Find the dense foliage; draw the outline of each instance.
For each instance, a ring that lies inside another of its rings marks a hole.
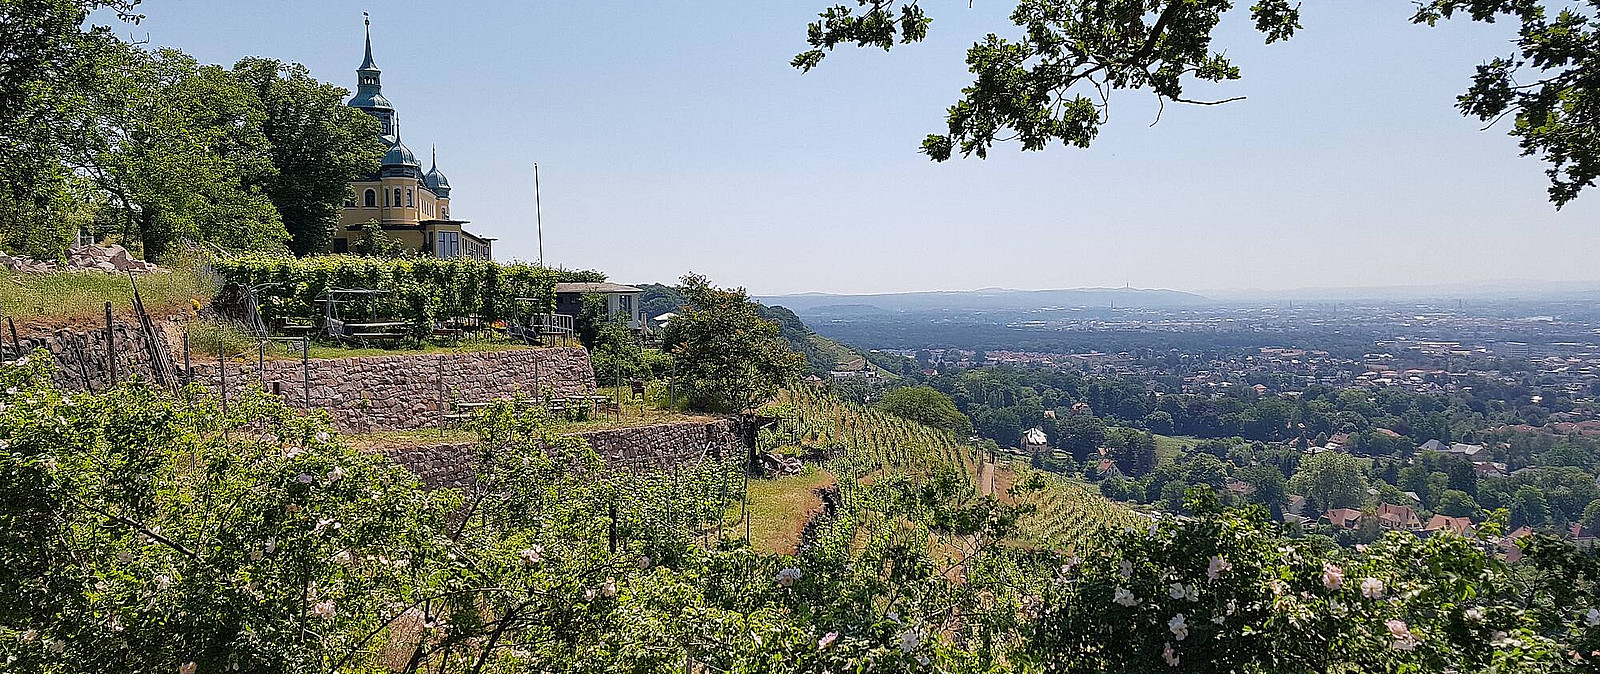
[[[675,377],[690,404],[698,409],[726,412],[743,412],[767,401],[799,373],[803,358],[787,348],[776,324],[762,317],[757,304],[750,300],[743,288],[727,290],[714,287],[703,276],[687,275],[679,289],[686,303],[664,330],[663,347],[673,357]]]
[[[964,437],[972,432],[972,422],[957,409],[950,397],[930,387],[918,386],[895,388],[884,395],[877,405],[880,409],[891,414],[935,428],[943,429]]]
[[[308,319],[322,314],[328,289],[362,289],[384,291],[381,295],[355,298],[337,309],[348,320],[404,320],[417,337],[428,335],[437,321],[454,317],[480,317],[486,321],[526,319],[530,313],[553,311],[555,283],[563,281],[599,281],[604,277],[595,272],[570,272],[520,264],[505,264],[473,259],[400,259],[339,255],[302,258],[267,256],[243,256],[217,261],[214,266],[224,280],[254,288],[262,298],[261,313],[265,319]]]
[[[79,231],[115,238],[154,259],[180,240],[206,241],[231,249],[312,252],[325,242],[348,195],[347,182],[376,170],[384,149],[375,119],[342,105],[346,90],[313,80],[302,66],[249,58],[232,68],[202,64],[176,49],[149,50],[116,39],[111,28],[87,25],[88,12],[107,6],[132,21],[136,0],[7,0],[0,4],[0,32],[7,36],[0,73],[0,229],[0,248],[56,258]]]
[[[1229,0],[1018,0],[1009,18],[1022,34],[1012,39],[991,33],[968,48],[967,61],[974,82],[962,90],[962,98],[948,109],[948,132],[928,135],[921,150],[937,161],[956,155],[985,157],[994,143],[1014,139],[1026,150],[1042,150],[1053,142],[1087,148],[1107,118],[1111,95],[1118,90],[1148,90],[1162,102],[1214,105],[1243,98],[1201,101],[1184,97],[1190,83],[1240,80],[1241,72],[1212,41],[1234,4]],[[1559,209],[1600,178],[1600,32],[1587,11],[1600,10],[1600,0],[1545,3],[1522,0],[1429,0],[1418,3],[1412,22],[1431,26],[1462,13],[1479,22],[1512,21],[1519,25],[1513,53],[1480,65],[1468,90],[1455,101],[1462,113],[1488,122],[1512,115],[1510,134],[1520,140],[1524,154],[1540,156],[1549,166],[1550,199]],[[846,3],[828,7],[807,30],[809,49],[794,57],[793,66],[809,71],[839,44],[888,49],[925,40],[931,21],[917,0],[862,0],[855,8]],[[1247,18],[1268,44],[1286,40],[1300,29],[1300,5],[1286,0],[1257,0]]]
[[[1191,519],[1079,532],[1073,544],[1027,543],[1018,528],[1034,507],[1007,503],[1050,488],[1046,476],[1029,477],[1000,499],[978,493],[959,465],[895,440],[914,436],[915,423],[887,433],[875,417],[808,392],[789,400],[784,433],[833,436],[820,460],[839,479],[838,499],[816,520],[794,555],[750,550],[721,518],[742,496],[739,464],[714,460],[673,471],[641,473],[608,469],[582,441],[556,436],[532,408],[508,402],[485,412],[471,456],[477,479],[471,489],[427,491],[405,470],[347,448],[319,416],[300,417],[266,394],[244,396],[223,413],[199,388],[175,399],[133,383],[96,395],[56,391],[42,363],[0,367],[0,471],[10,489],[0,509],[0,659],[17,671],[280,672],[684,671],[781,672],[850,671],[1044,672],[1225,671],[1313,672],[1583,671],[1600,643],[1597,561],[1555,541],[1533,538],[1524,563],[1507,567],[1466,537],[1393,534],[1359,551],[1280,536],[1259,510],[1226,511],[1204,490],[1190,494]]]

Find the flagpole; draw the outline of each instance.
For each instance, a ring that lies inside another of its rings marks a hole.
[[[545,265],[542,240],[542,205],[540,201],[540,193],[538,164],[534,162],[535,174],[536,206],[536,218],[538,249],[538,258],[539,266],[543,267]]]

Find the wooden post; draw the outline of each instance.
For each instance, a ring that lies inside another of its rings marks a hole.
[[[16,356],[17,358],[21,358],[23,354],[22,349],[15,326],[14,321],[11,317],[7,316],[7,321],[10,331],[13,344],[17,351]]]
[[[265,391],[264,354],[265,356],[265,340],[262,339],[258,341],[258,378],[260,387]]]
[[[105,305],[106,335],[108,369],[111,385],[116,385],[118,378],[117,371],[114,333],[113,312],[111,302],[107,301]]]
[[[304,394],[304,408],[308,414],[311,410],[310,383],[309,376],[309,337],[302,336],[302,343],[303,386]]]
[[[220,381],[220,390],[221,410],[223,415],[226,416],[228,412],[227,385],[226,371],[225,348],[222,337],[219,334],[218,339],[219,373]]]
[[[183,334],[183,344],[184,379],[186,384],[193,382],[193,373],[191,361],[191,351],[190,334],[186,328]]]

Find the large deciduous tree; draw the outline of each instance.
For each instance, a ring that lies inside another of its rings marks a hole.
[[[264,176],[263,190],[275,206],[290,237],[288,248],[298,256],[322,252],[333,236],[344,202],[350,197],[349,181],[377,171],[385,148],[378,136],[380,129],[376,118],[343,104],[347,90],[314,79],[303,65],[253,57],[239,62],[233,67],[236,78],[260,100],[264,115],[262,127],[276,172]]]
[[[1095,139],[1116,90],[1149,90],[1160,103],[1217,104],[1239,99],[1195,100],[1184,94],[1187,83],[1235,81],[1242,75],[1221,49],[1213,46],[1214,33],[1234,4],[1231,0],[1010,0],[1016,7],[1009,17],[1021,34],[1015,37],[986,36],[968,49],[967,63],[974,79],[948,111],[947,132],[927,135],[921,150],[939,162],[956,155],[984,157],[997,142],[1016,139],[1025,150],[1040,150],[1055,142],[1085,148]],[[1600,27],[1588,13],[1600,10],[1600,0],[1419,0],[1412,22],[1429,25],[1463,14],[1479,22],[1515,21],[1519,36],[1507,54],[1494,56],[1481,66],[1456,104],[1463,114],[1489,122],[1512,116],[1510,134],[1518,139],[1525,155],[1537,155],[1548,164],[1549,198],[1559,209],[1600,178]],[[931,21],[916,0],[857,0],[856,6],[841,4],[827,8],[808,28],[809,49],[794,57],[793,66],[809,71],[839,44],[886,49],[926,39]],[[1255,0],[1248,16],[1268,44],[1285,40],[1301,29],[1299,3],[1288,0]]]
[[[887,392],[877,406],[885,412],[932,427],[950,431],[963,437],[971,434],[973,427],[969,418],[959,411],[949,396],[928,386],[898,388]]]
[[[742,288],[728,290],[715,287],[703,276],[692,274],[683,277],[680,291],[687,301],[679,313],[666,327],[663,338],[664,347],[673,357],[676,377],[691,404],[700,409],[723,412],[743,412],[771,398],[780,388],[799,373],[804,359],[790,349],[779,334],[778,326],[760,315],[759,309]]]

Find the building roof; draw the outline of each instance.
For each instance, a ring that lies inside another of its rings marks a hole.
[[[1041,428],[1035,427],[1029,429],[1023,433],[1022,438],[1024,444],[1029,445],[1044,445],[1048,444],[1048,440],[1044,431]]]
[[[606,282],[598,283],[556,283],[555,292],[559,294],[564,293],[636,293],[643,292],[641,288]]]
[[[1329,522],[1335,526],[1342,528],[1352,528],[1358,523],[1362,516],[1361,510],[1345,508],[1330,509],[1323,515]]]
[[[432,154],[432,166],[424,178],[425,184],[433,191],[436,196],[443,198],[448,198],[451,189],[447,177],[437,168],[437,153],[435,147]]]
[[[1425,528],[1428,531],[1449,530],[1458,534],[1465,534],[1472,529],[1472,521],[1467,517],[1452,517],[1436,514],[1430,519]]]
[[[397,135],[383,159],[382,163],[384,167],[397,166],[405,166],[420,169],[420,163],[415,156],[404,144]]]

